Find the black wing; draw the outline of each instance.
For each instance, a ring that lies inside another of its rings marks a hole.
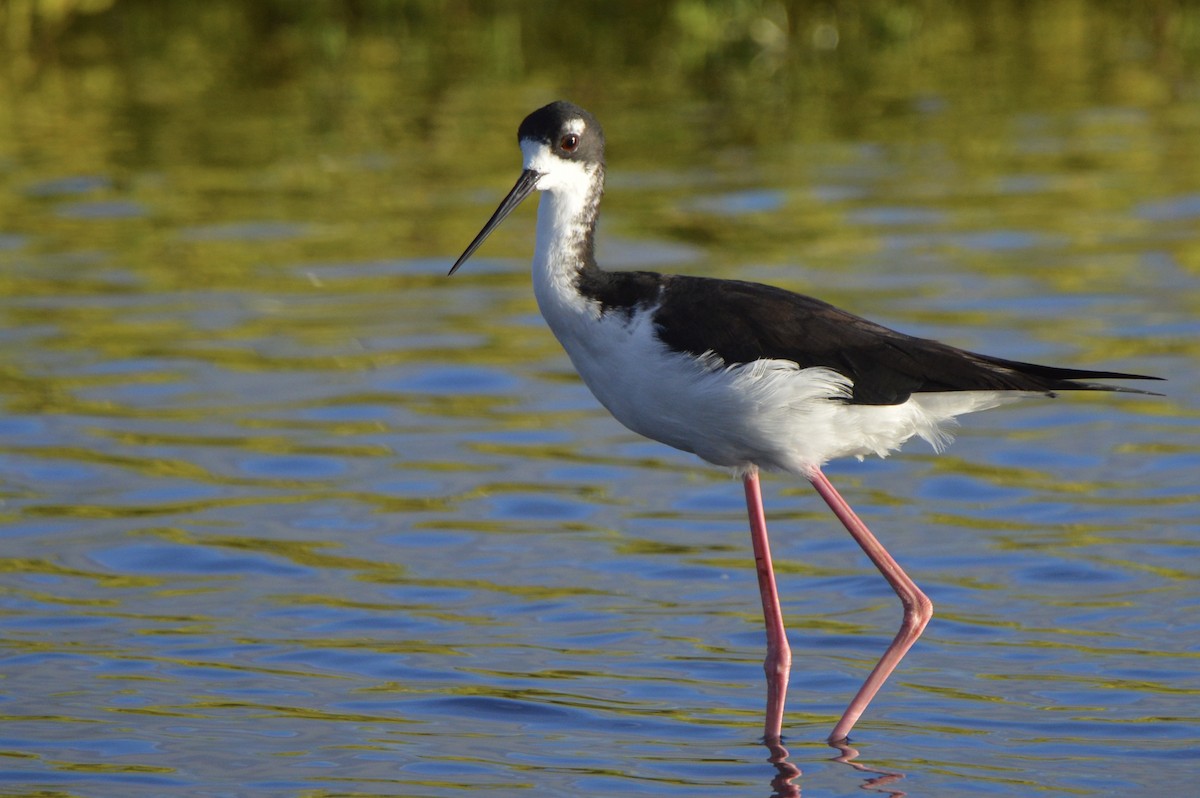
[[[803,367],[824,366],[847,376],[853,381],[853,404],[901,404],[914,392],[1011,390],[1048,393],[1071,390],[1150,392],[1080,380],[1105,379],[1160,379],[1141,375],[1051,367],[1002,359],[966,351],[932,340],[905,335],[812,298],[770,286],[750,282],[629,272],[630,287],[657,283],[660,304],[654,317],[660,339],[670,348],[698,356],[712,351],[729,364],[745,363],[764,358],[790,360]],[[610,273],[615,282],[625,282],[617,273]]]

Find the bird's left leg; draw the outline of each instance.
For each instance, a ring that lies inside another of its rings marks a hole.
[[[933,603],[906,574],[818,468],[808,476],[814,487],[896,592],[903,604],[904,614],[900,629],[845,711],[829,737],[830,742],[841,742],[847,738],[852,728],[886,680],[921,634],[933,615]]]

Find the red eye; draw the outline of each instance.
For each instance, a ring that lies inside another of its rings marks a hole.
[[[579,142],[579,136],[575,134],[565,134],[560,141],[560,148],[567,152],[572,152],[577,149]]]

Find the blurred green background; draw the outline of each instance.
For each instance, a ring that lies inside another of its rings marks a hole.
[[[759,184],[803,181],[817,154],[836,162],[840,153],[821,144],[887,143],[902,162],[952,163],[966,189],[999,174],[1052,170],[1065,180],[1087,181],[1119,158],[1122,174],[1138,176],[1170,195],[1175,181],[1192,181],[1198,170],[1200,13],[1184,0],[1080,0],[955,2],[951,0],[784,2],[757,0],[641,2],[362,0],[156,2],[152,0],[5,0],[0,3],[0,176],[20,186],[51,175],[105,175],[97,188],[152,207],[136,224],[122,223],[123,244],[146,265],[189,256],[186,246],[165,253],[163,235],[180,220],[317,219],[321,233],[292,242],[300,258],[451,254],[480,220],[446,212],[466,191],[506,183],[517,164],[512,132],[526,111],[559,96],[584,104],[606,124],[614,172],[655,172],[688,164]],[[765,242],[756,230],[717,229],[622,192],[623,224],[708,245],[771,250],[821,238],[831,221],[816,208],[798,216],[796,229]],[[245,253],[230,245],[224,266],[204,258],[156,276],[167,282],[232,269]],[[0,215],[9,229],[26,229],[32,209],[26,193],[0,191]],[[1129,187],[1094,183],[1071,199],[1111,207]],[[1079,109],[1145,109],[1149,125],[1132,125],[1122,113],[1073,116]],[[1046,125],[1047,149],[1029,148],[1030,125]],[[1065,134],[1079,146],[1056,147],[1051,138]]]

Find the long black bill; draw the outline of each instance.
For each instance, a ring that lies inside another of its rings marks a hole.
[[[543,173],[527,169],[522,172],[514,186],[485,225],[448,272],[448,276],[454,274],[469,258],[491,233],[514,209],[536,189],[537,183]]]

